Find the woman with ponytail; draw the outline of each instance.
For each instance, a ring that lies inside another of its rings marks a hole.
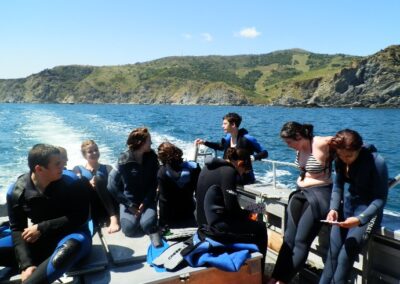
[[[120,205],[120,221],[122,232],[128,237],[133,237],[143,235],[143,233],[151,235],[158,232],[157,221],[156,190],[157,188],[157,174],[159,165],[157,155],[151,148],[152,141],[150,133],[147,128],[135,128],[129,135],[127,141],[128,150],[121,154],[119,158],[116,166],[111,172],[108,181],[108,189]]]
[[[324,219],[329,209],[329,202],[332,188],[331,167],[331,158],[329,142],[333,137],[326,137],[314,136],[313,131],[313,126],[309,124],[301,124],[297,122],[288,122],[283,125],[280,134],[281,137],[288,146],[296,151],[296,156],[295,163],[300,171],[297,181],[297,189],[290,195],[287,210],[287,223],[284,238],[272,276],[268,283],[288,283],[304,265],[312,242],[317,235],[321,227],[320,219]]]

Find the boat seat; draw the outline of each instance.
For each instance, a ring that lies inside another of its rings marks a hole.
[[[131,238],[124,235],[121,231],[111,234],[107,233],[107,228],[102,228],[101,232],[103,241],[106,247],[107,252],[110,254],[113,265],[123,265],[129,263],[140,263],[146,260],[147,250],[149,246],[150,242],[149,237],[145,235],[141,237]]]

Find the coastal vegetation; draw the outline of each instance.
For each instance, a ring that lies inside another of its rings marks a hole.
[[[124,103],[147,104],[200,104],[243,105],[258,104],[291,106],[390,107],[400,107],[400,46],[391,46],[371,56],[363,57],[340,54],[333,55],[312,53],[301,49],[284,50],[260,55],[216,56],[189,56],[161,58],[153,61],[117,66],[104,66],[100,67],[74,65],[54,67],[24,78],[0,80],[0,102],[69,103]]]

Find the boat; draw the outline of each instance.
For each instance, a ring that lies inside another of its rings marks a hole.
[[[109,235],[104,228],[97,231],[93,238],[93,248],[91,254],[80,263],[71,269],[58,283],[154,283],[256,283],[261,283],[262,276],[260,271],[261,253],[253,253],[238,272],[226,272],[210,267],[191,268],[187,266],[175,271],[158,272],[146,262],[147,249],[150,243],[147,236],[140,238],[127,238],[120,232]],[[352,273],[351,283],[357,284],[364,283],[400,283],[400,219],[398,215],[385,214],[380,230],[372,235],[368,243],[360,254],[359,259],[354,265]],[[282,243],[285,221],[286,208],[291,190],[277,182],[276,173],[278,167],[284,166],[295,167],[295,164],[269,160],[261,161],[272,166],[272,182],[266,183],[257,183],[238,188],[239,196],[239,202],[243,207],[255,205],[264,208],[263,213],[258,216],[268,223],[268,248],[266,264],[266,274],[270,273]],[[323,268],[323,260],[326,255],[329,243],[329,226],[325,225],[313,243],[305,266],[291,283],[317,283]],[[189,228],[181,230],[172,230],[172,234],[168,238],[168,242],[172,244],[192,235],[196,228]],[[4,267],[0,272],[0,283],[19,283],[19,276],[16,272]],[[196,149],[193,157],[196,161],[214,153],[206,152],[200,152]],[[0,221],[6,219],[5,212],[5,205],[0,205]],[[400,183],[400,174],[391,181],[391,188]]]

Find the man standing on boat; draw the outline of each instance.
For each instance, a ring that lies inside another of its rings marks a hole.
[[[10,186],[7,195],[8,211],[16,260],[21,271],[21,279],[23,283],[52,283],[77,262],[90,252],[91,246],[91,236],[87,224],[89,213],[89,204],[88,193],[90,189],[89,184],[81,181],[75,180],[62,174],[64,166],[60,156],[60,150],[56,147],[44,144],[37,144],[29,151],[28,160],[30,172],[20,176],[14,184]]]
[[[224,151],[224,158],[226,158],[226,152],[228,148],[244,149],[250,154],[246,157],[245,162],[246,172],[242,174],[240,182],[243,184],[250,184],[255,182],[255,178],[254,173],[252,167],[251,160],[260,160],[268,157],[268,153],[257,141],[253,136],[249,135],[247,130],[243,128],[239,129],[242,119],[242,117],[236,113],[227,113],[223,118],[222,128],[226,134],[226,137],[222,138],[220,143],[211,142],[200,139],[195,140],[196,145],[204,145],[215,150]]]

